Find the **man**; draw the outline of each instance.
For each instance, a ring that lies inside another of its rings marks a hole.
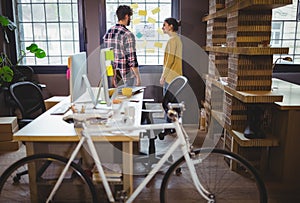
[[[118,84],[117,75],[120,75],[125,85],[126,86],[130,86],[134,85],[134,79],[135,81],[135,85],[138,86],[142,83],[141,82],[138,66],[138,63],[136,53],[136,48],[135,37],[132,32],[125,27],[130,25],[130,19],[133,13],[131,7],[124,5],[122,5],[117,8],[116,14],[118,19],[118,23],[109,29],[103,38],[105,47],[113,47],[114,51],[114,56],[113,67],[114,69],[113,86],[117,88]]]

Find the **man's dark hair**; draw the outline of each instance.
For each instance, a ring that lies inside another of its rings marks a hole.
[[[126,14],[127,15],[131,16],[133,15],[133,11],[132,10],[129,6],[125,5],[120,5],[117,10],[116,13],[117,16],[119,21],[125,19]]]

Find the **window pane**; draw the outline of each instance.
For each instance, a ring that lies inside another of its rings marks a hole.
[[[72,39],[74,38],[73,36],[72,27],[72,23],[62,23],[60,24],[61,32],[61,39],[64,40]]]
[[[51,22],[52,21],[58,21],[58,11],[57,4],[46,4],[45,7],[46,7],[47,21]]]
[[[296,44],[295,47],[296,45],[295,49],[295,53],[300,54],[300,39],[298,40],[296,40]]]
[[[53,65],[58,65],[62,64],[62,62],[61,57],[49,57],[49,63]]]
[[[44,6],[41,4],[32,4],[32,9],[33,21],[40,22],[44,22],[45,20]]]
[[[59,25],[56,23],[48,23],[47,26],[48,36],[48,40],[59,40],[60,33],[59,32]]]
[[[286,22],[284,23],[283,34],[283,39],[294,39],[295,37],[296,22]]]
[[[19,22],[28,22],[32,21],[31,8],[32,7],[28,4],[23,4],[25,5],[19,5],[18,8],[18,18]]]
[[[295,41],[293,40],[284,40],[282,44],[282,47],[288,47],[289,49],[289,54],[293,54],[294,52],[294,45]]]
[[[46,24],[44,23],[34,23],[34,34],[35,40],[43,40],[43,41],[47,40],[46,29]]]
[[[33,40],[32,29],[32,24],[30,23],[20,23],[19,26],[20,24],[19,30],[20,28],[20,33],[22,33],[22,38],[25,40]]]
[[[75,51],[73,46],[73,42],[61,42],[62,46],[62,51],[63,55],[68,56],[74,53]]]
[[[69,3],[69,5],[67,4],[63,4],[59,6],[60,21],[71,21],[72,19],[72,7]]]
[[[60,42],[53,42],[49,43],[48,57],[49,55],[50,57],[53,56],[61,55],[61,51],[60,46],[61,46]]]

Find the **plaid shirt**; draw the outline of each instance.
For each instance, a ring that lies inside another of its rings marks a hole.
[[[138,67],[138,65],[136,53],[136,48],[135,37],[132,32],[129,31],[125,26],[120,24],[116,24],[116,25],[109,29],[103,38],[104,40],[104,44],[106,48],[111,47],[115,48],[114,49],[114,57],[113,66],[116,71],[116,69],[120,70],[121,75],[125,83],[131,76],[131,67]]]

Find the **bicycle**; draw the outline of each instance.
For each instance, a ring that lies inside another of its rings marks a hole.
[[[181,113],[184,109],[184,103],[177,104],[169,104],[168,116],[172,119],[173,123],[144,125],[136,126],[122,126],[117,130],[150,130],[168,128],[175,128],[177,136],[175,141],[160,160],[128,198],[122,194],[119,201],[133,202],[143,189],[178,147],[184,155],[169,167],[163,178],[160,190],[160,202],[180,202],[187,199],[192,202],[252,202],[259,202],[263,203],[267,202],[267,192],[264,183],[262,179],[256,170],[249,162],[239,155],[220,149],[201,148],[194,151],[189,141],[189,138],[180,121],[180,117],[174,109],[180,109]],[[81,138],[69,159],[57,155],[49,154],[38,154],[23,158],[10,166],[2,175],[0,179],[0,202],[18,201],[41,202],[99,202],[99,195],[91,179],[81,167],[73,161],[85,141],[101,177],[106,197],[100,199],[104,201],[115,202],[115,198],[106,177],[95,147],[90,135],[94,133],[97,129],[88,128],[84,125]],[[30,181],[36,181],[39,185],[39,193],[36,188],[30,189]],[[235,164],[238,168],[242,170],[243,174],[237,172],[231,169],[231,164]],[[23,173],[25,170],[29,172],[29,176],[20,177],[18,173],[20,168]],[[77,190],[77,193],[68,194],[70,185]],[[115,128],[106,127],[100,131],[110,131],[115,130]],[[56,178],[50,178],[55,175]]]

